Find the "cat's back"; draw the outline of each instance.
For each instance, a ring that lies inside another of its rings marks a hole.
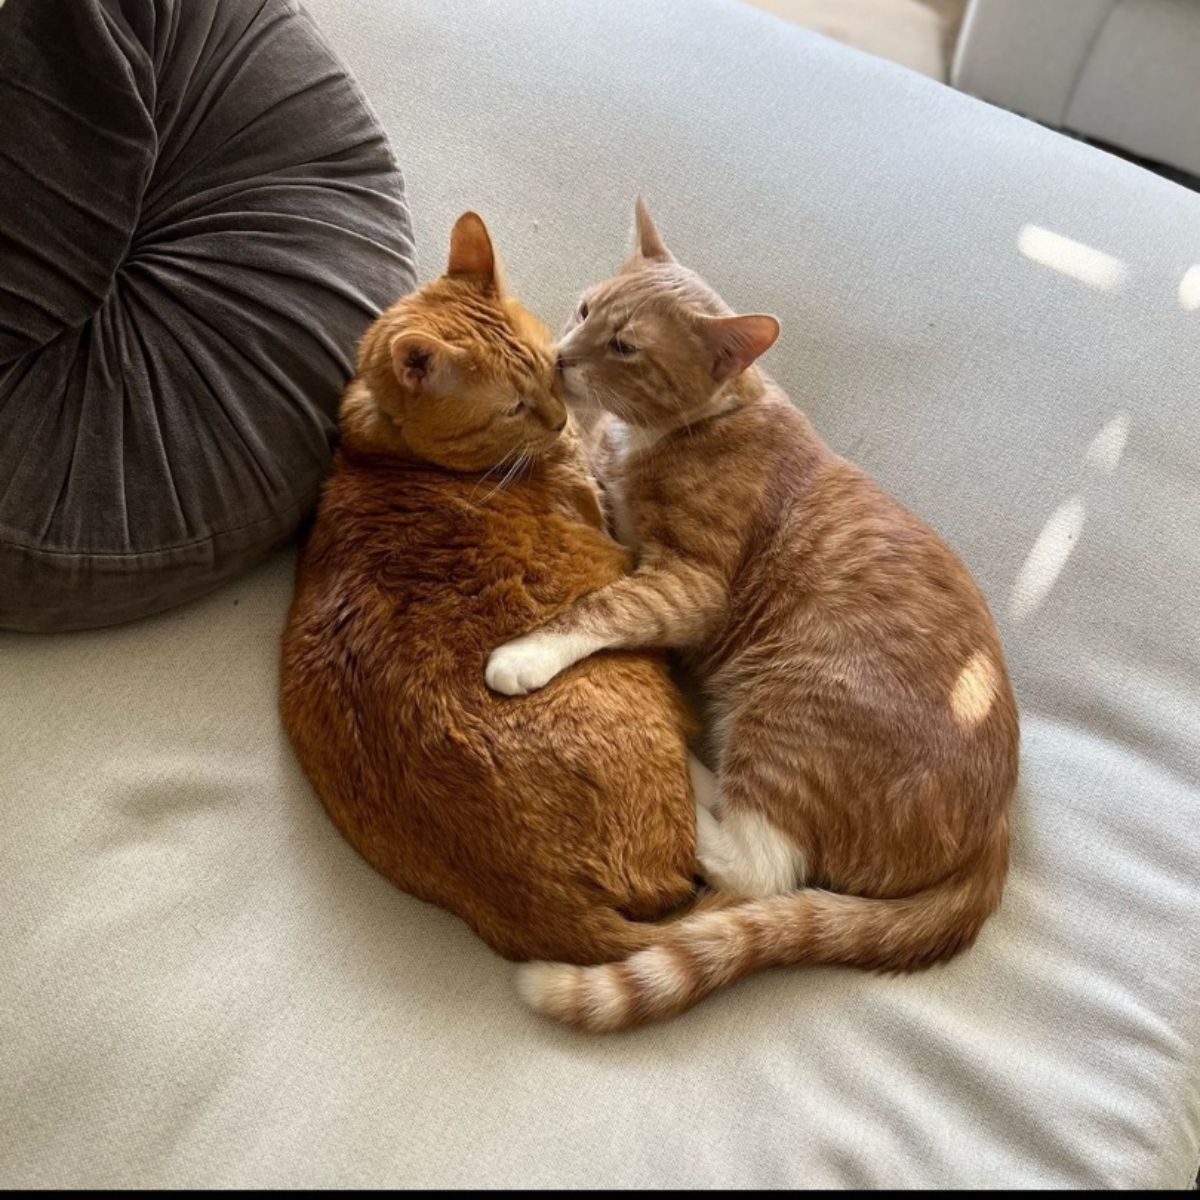
[[[430,638],[461,660],[568,603],[577,595],[612,581],[627,565],[623,552],[599,531],[549,497],[547,481],[536,478],[500,486],[415,467],[384,468],[339,460],[324,488],[312,534],[298,565],[297,595],[306,597],[308,617],[318,622],[331,616],[319,601],[338,599],[337,629],[346,636],[386,640],[417,665],[426,660],[415,651]],[[355,611],[357,621],[346,620],[347,609]]]
[[[622,551],[599,531],[549,504],[543,480],[528,480],[502,488],[416,467],[356,463],[339,456],[323,490],[313,529],[298,561],[295,595],[285,637],[286,687],[328,692],[331,679],[348,702],[362,713],[386,711],[393,724],[390,745],[429,743],[450,723],[489,722],[492,742],[509,734],[511,705],[487,691],[481,666],[492,647],[552,617],[579,596],[617,579],[626,563]],[[598,699],[572,685],[561,689],[556,708],[576,708],[582,716]],[[460,758],[485,757],[489,749],[470,740],[457,747]],[[537,736],[541,729],[531,722],[524,733]],[[606,707],[621,707],[616,697]]]
[[[419,470],[368,470],[342,459],[326,484],[313,530],[298,565],[296,594],[284,639],[283,710],[293,744],[333,819],[364,856],[399,886],[457,911],[503,954],[591,958],[604,948],[593,942],[573,944],[569,927],[515,918],[545,904],[583,910],[580,880],[590,880],[590,903],[645,917],[655,917],[690,894],[694,834],[686,765],[687,715],[660,659],[644,654],[613,654],[588,661],[542,692],[513,701],[488,691],[482,670],[491,648],[566,609],[577,597],[617,579],[628,562],[620,548],[563,502],[561,474],[498,488]]]
[[[835,453],[781,391],[776,391],[764,402],[734,416],[722,433],[756,482],[743,491],[739,554],[731,574],[728,621],[707,649],[705,665],[713,680],[752,691],[760,705],[802,705],[809,721],[805,736],[827,745],[853,735],[860,761],[899,762],[915,754],[922,768],[962,789],[977,790],[982,778],[999,805],[1011,792],[1017,756],[1017,712],[1000,639],[986,602],[966,565],[936,530],[889,493],[863,469]]]

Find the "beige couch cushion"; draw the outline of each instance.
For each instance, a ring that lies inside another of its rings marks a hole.
[[[925,0],[749,0],[754,6],[829,37],[941,80],[948,75],[949,49],[953,44],[947,25],[957,23],[956,17],[943,15]]]
[[[738,304],[779,312],[786,331],[769,364],[839,449],[863,462],[961,549],[997,611],[1024,715],[1023,766],[1007,900],[973,951],[942,969],[900,980],[805,968],[754,977],[674,1022],[608,1040],[586,1040],[525,1013],[504,965],[452,918],[393,891],[338,839],[297,770],[275,715],[276,644],[291,589],[286,557],[192,607],[107,633],[0,639],[0,1184],[640,1186],[1188,1186],[1200,1157],[1200,894],[1200,629],[1200,312],[1180,305],[1179,282],[1200,257],[1200,199],[1154,177],[927,81],[738,7],[691,0],[575,0],[568,23],[556,1],[315,0],[309,7],[357,73],[405,160],[426,272],[438,268],[450,220],[469,204],[486,213],[521,294],[558,322],[581,286],[617,261],[635,186],[645,189],[668,241]]]

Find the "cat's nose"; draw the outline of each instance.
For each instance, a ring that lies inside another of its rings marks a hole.
[[[562,400],[553,390],[539,397],[534,406],[538,417],[544,427],[556,435],[565,428],[568,421],[568,412]]]

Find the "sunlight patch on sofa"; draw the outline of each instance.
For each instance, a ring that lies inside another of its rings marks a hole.
[[[1120,260],[1100,250],[1034,224],[1026,224],[1019,232],[1017,242],[1019,252],[1028,259],[1097,289],[1113,292],[1119,290],[1126,273],[1126,267]]]
[[[1017,623],[1023,622],[1038,610],[1052,589],[1077,543],[1085,521],[1085,504],[1078,496],[1066,500],[1046,521],[1018,574],[1010,598],[1009,611],[1011,619]]]
[[[1200,309],[1200,263],[1189,268],[1181,279],[1178,290],[1178,301],[1182,311],[1191,312]]]
[[[1131,421],[1129,413],[1122,410],[1106,423],[1095,435],[1086,452],[1086,461],[1089,466],[1108,474],[1112,473],[1118,466],[1124,453],[1128,439]]]

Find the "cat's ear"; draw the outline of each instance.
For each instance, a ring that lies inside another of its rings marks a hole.
[[[642,197],[638,195],[635,201],[634,226],[632,240],[632,249],[625,265],[626,269],[648,262],[666,263],[675,261],[670,251],[666,246],[652,220]]]
[[[458,218],[451,232],[450,249],[446,274],[454,276],[467,276],[477,281],[486,289],[497,289],[499,281],[497,261],[491,238],[481,216],[471,211],[466,211]]]
[[[392,340],[390,346],[393,369],[400,385],[411,393],[441,394],[452,390],[458,379],[461,368],[467,356],[466,352],[433,335],[419,332],[399,333]]]
[[[714,317],[705,315],[696,317],[695,327],[711,356],[711,372],[715,381],[722,382],[742,372],[773,345],[779,335],[780,325],[775,317],[764,314]]]

